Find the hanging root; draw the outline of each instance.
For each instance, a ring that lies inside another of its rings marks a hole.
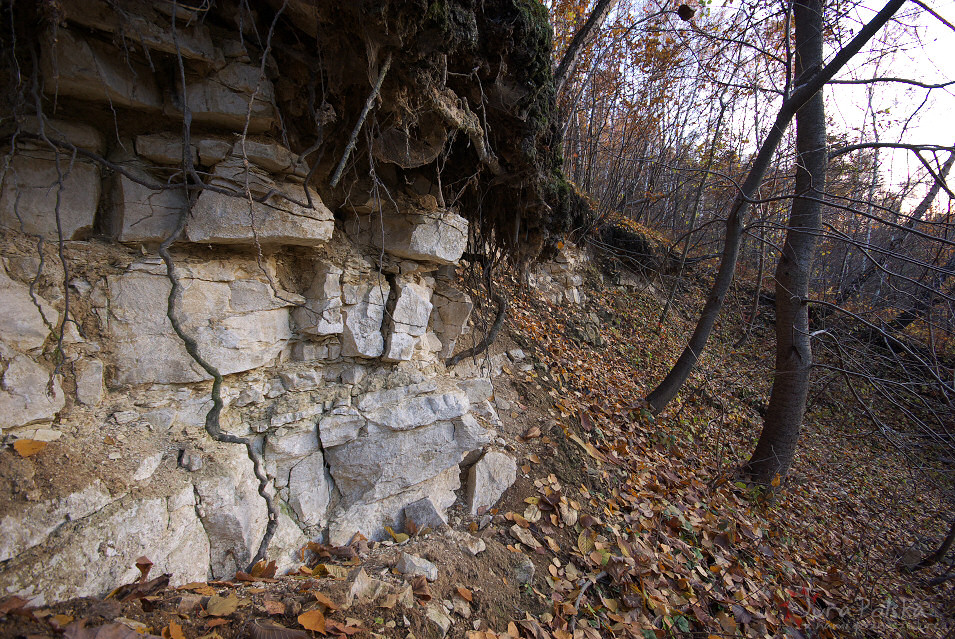
[[[200,355],[197,342],[184,331],[177,317],[176,304],[182,293],[182,289],[169,249],[182,233],[185,225],[187,211],[181,215],[175,231],[159,246],[159,253],[166,266],[168,278],[172,285],[167,300],[167,316],[189,355],[198,364],[214,379],[211,394],[213,405],[206,416],[205,429],[214,440],[225,443],[240,444],[245,446],[249,458],[253,464],[255,476],[258,480],[258,493],[266,502],[268,513],[268,523],[257,552],[246,569],[247,573],[258,562],[266,557],[267,550],[277,528],[279,511],[272,496],[267,491],[269,478],[265,471],[261,457],[254,447],[251,439],[244,438],[221,432],[220,419],[223,403],[221,394],[222,376],[218,369]]]

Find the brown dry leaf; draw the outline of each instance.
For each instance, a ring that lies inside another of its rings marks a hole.
[[[263,603],[267,614],[272,615],[285,615],[285,605],[283,602],[272,600],[267,600]]]
[[[13,611],[19,610],[27,606],[29,600],[13,595],[0,600],[0,614],[6,614]]]
[[[327,576],[336,580],[343,580],[347,578],[348,570],[344,567],[332,564],[319,564],[311,573],[320,576]]]
[[[390,593],[385,596],[383,601],[379,604],[379,608],[391,609],[395,607],[398,601],[398,597],[395,593]]]
[[[588,535],[588,531],[584,530],[578,535],[577,546],[581,554],[586,557],[594,550],[594,540]]]
[[[339,636],[350,636],[359,632],[362,628],[358,625],[340,624],[342,623],[332,620],[326,620],[326,630]]]
[[[250,639],[309,639],[309,635],[305,632],[301,630],[287,628],[273,621],[260,619],[252,621],[250,625],[249,636]]]
[[[429,602],[432,598],[432,597],[425,575],[419,575],[412,580],[412,590],[415,597],[425,603]]]
[[[220,617],[217,617],[209,619],[205,622],[205,626],[209,629],[228,624],[230,620]]]
[[[18,439],[13,443],[13,447],[20,456],[25,458],[39,453],[47,446],[48,442],[28,439]]]
[[[64,628],[74,621],[74,617],[70,615],[64,614],[56,614],[48,618],[52,626],[53,624],[55,628],[60,629]]]
[[[137,559],[135,564],[140,573],[140,583],[145,582],[154,563],[146,556],[142,556]]]
[[[186,638],[181,625],[173,621],[170,621],[168,626],[163,631],[163,635],[164,639],[168,634],[168,639],[186,639]]]
[[[93,628],[85,628],[86,619],[82,619],[72,623],[66,629],[63,639],[162,639],[161,637],[151,634],[141,634],[130,627],[122,623],[112,623]]]
[[[200,582],[193,582],[178,587],[177,590],[188,590],[204,596],[212,596],[216,594],[216,590],[206,583]]]
[[[338,605],[326,595],[320,592],[315,591],[312,593],[317,602],[324,606],[328,609],[333,611],[340,609],[340,606]]]
[[[469,603],[473,601],[473,596],[472,592],[468,589],[464,587],[457,587],[456,591],[459,596]]]
[[[206,609],[208,616],[223,617],[228,616],[234,613],[238,609],[239,601],[235,593],[231,593],[226,597],[221,597],[217,595],[210,597]]]
[[[529,461],[533,462],[531,463],[539,464],[541,461],[538,455],[536,454],[532,454],[528,456]]]
[[[308,630],[314,631],[324,635],[326,634],[326,619],[322,612],[318,609],[314,609],[300,614],[297,618],[298,623]]]
[[[507,634],[515,639],[520,639],[520,634],[516,624],[512,621],[509,621],[507,628]]]
[[[522,440],[527,441],[541,436],[542,433],[540,428],[537,426],[533,426],[525,431],[521,438]]]

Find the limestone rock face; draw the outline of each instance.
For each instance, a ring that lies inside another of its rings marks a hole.
[[[381,328],[385,310],[385,304],[390,293],[390,286],[383,277],[376,276],[369,280],[356,284],[347,284],[343,285],[344,317],[344,325],[342,341],[342,355],[370,358],[381,356],[384,348],[384,339],[381,332]]]
[[[158,134],[140,135],[135,138],[135,150],[137,155],[157,164],[173,166],[180,166],[183,160],[183,135],[170,132],[163,132]],[[194,144],[191,149],[194,163],[198,163],[198,153]]]
[[[467,246],[468,226],[467,220],[452,211],[439,211],[430,212],[417,212],[410,214],[384,216],[381,221],[372,215],[373,223],[371,237],[373,244],[393,255],[407,259],[449,264],[457,263]]]
[[[0,341],[18,350],[25,352],[41,347],[50,333],[47,323],[55,327],[59,322],[59,313],[45,300],[38,295],[35,303],[30,293],[29,287],[11,279],[0,269],[0,333]]]
[[[315,275],[309,288],[305,294],[306,302],[304,306],[297,308],[293,311],[293,318],[298,329],[304,333],[322,336],[340,333],[345,329],[342,318],[342,292],[341,281],[342,269],[328,262],[322,262],[317,265]]]
[[[470,317],[473,307],[473,303],[468,295],[448,284],[439,281],[440,285],[436,288],[432,300],[435,311],[433,321],[435,332],[441,343],[440,357],[447,358],[453,353],[456,340],[462,333]]]
[[[259,67],[234,62],[229,64],[212,76],[187,82],[186,87],[186,100],[196,123],[206,124],[241,131],[248,125],[248,133],[261,133],[270,129],[275,123],[274,91],[271,81],[261,74]],[[166,109],[171,113],[176,113],[180,110],[174,103]]]
[[[92,40],[86,40],[72,31],[59,29],[55,46],[42,48],[41,67],[44,78],[44,89],[49,93],[104,103],[117,107],[131,108],[143,111],[158,113],[163,104],[162,95],[149,68],[132,60],[124,59],[104,43]]]
[[[224,445],[217,447],[213,463],[203,468],[205,475],[196,479],[195,488],[201,501],[198,510],[210,544],[210,564],[212,575],[217,578],[226,578],[245,568],[255,552],[264,533],[268,518],[266,505],[257,493],[258,487],[251,463],[243,446]]]
[[[157,8],[147,4],[138,6],[136,11],[126,11],[122,16],[105,0],[64,0],[59,4],[64,17],[71,22],[93,29],[119,35],[125,40],[130,40],[148,48],[170,54],[181,53],[184,59],[220,67],[224,65],[223,54],[214,45],[208,27],[199,20],[182,21],[187,17],[187,8],[179,7],[177,30],[174,38],[171,23],[172,15],[162,15]]]
[[[75,378],[77,399],[85,405],[92,406],[99,404],[103,396],[104,367],[101,361],[94,359],[88,359],[84,358],[74,363],[73,369]]]
[[[288,303],[276,298],[268,283],[250,275],[241,277],[234,274],[235,264],[207,263],[180,268],[185,290],[179,309],[180,320],[185,330],[197,339],[201,354],[224,374],[253,369],[272,361],[282,351],[290,336]],[[176,383],[197,381],[208,377],[189,356],[166,316],[166,301],[170,287],[163,264],[140,262],[133,264],[126,273],[108,278],[112,299],[109,326],[111,338],[115,344],[117,365],[113,384]],[[249,274],[258,272],[253,262],[238,271]]]
[[[17,355],[7,365],[0,383],[0,429],[14,427],[52,419],[65,405],[65,397],[58,378],[54,377],[52,387],[48,387],[52,375],[26,355]]]
[[[432,309],[431,299],[432,289],[412,281],[399,281],[396,302],[391,314],[391,326],[383,358],[387,361],[406,361],[411,359],[419,337],[426,332]]]
[[[18,150],[3,174],[0,186],[0,226],[57,241],[59,237],[57,226],[58,211],[63,240],[79,239],[91,232],[101,193],[99,166],[77,159],[71,162],[69,154],[60,154],[58,171],[54,155],[47,150]]]
[[[66,522],[81,519],[107,505],[112,500],[98,480],[91,485],[64,498],[36,503],[5,515],[0,520],[0,561],[6,561],[21,554],[39,544],[51,533]]]
[[[189,240],[197,243],[243,245],[262,245],[317,246],[330,240],[334,229],[333,214],[321,201],[316,194],[312,194],[313,208],[303,205],[307,202],[303,186],[285,183],[277,186],[280,195],[273,195],[266,203],[250,202],[246,197],[204,190],[193,207],[186,228],[186,234]]]
[[[112,180],[110,192],[110,219],[111,233],[119,242],[150,243],[161,243],[174,232],[180,218],[188,207],[188,203],[185,193],[179,189],[154,190],[122,175],[117,173]]]
[[[475,516],[483,509],[489,508],[495,504],[506,489],[510,487],[516,480],[516,463],[513,458],[499,451],[489,451],[470,469],[468,477],[467,494],[467,505],[470,513]]]
[[[291,170],[297,158],[285,146],[272,142],[265,142],[249,139],[235,143],[231,153],[237,157],[246,158],[251,162],[271,173],[279,173]]]
[[[460,487],[459,470],[456,465],[445,470],[436,476],[411,487],[402,492],[380,500],[368,502],[359,502],[345,507],[329,521],[328,543],[339,545],[346,544],[357,531],[369,538],[382,539],[387,535],[383,525],[403,525],[402,512],[406,506],[426,497],[431,499],[439,511],[444,511],[456,501],[454,491]]]
[[[43,545],[15,557],[7,563],[0,579],[5,591],[38,596],[37,603],[49,602],[82,596],[103,596],[118,584],[129,583],[139,576],[134,564],[135,558],[145,554],[154,562],[154,571],[171,573],[173,584],[208,579],[209,541],[196,513],[192,487],[188,486],[166,498],[151,498],[143,500],[121,499],[105,505],[98,496],[84,502],[86,510],[77,511],[77,517],[63,523],[48,537]]]

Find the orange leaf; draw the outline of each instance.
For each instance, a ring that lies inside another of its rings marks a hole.
[[[13,447],[20,456],[25,458],[36,454],[42,451],[47,446],[48,442],[26,439],[18,439],[13,443]]]
[[[320,592],[312,592],[313,595],[317,602],[324,606],[330,610],[338,610],[340,607],[326,595]]]
[[[468,602],[473,602],[473,596],[472,592],[468,589],[463,587],[458,587],[456,590],[461,597]]]
[[[174,621],[170,621],[167,629],[168,633],[169,639],[186,639],[181,626]],[[164,631],[164,635],[166,634]]]
[[[314,631],[324,635],[326,634],[326,621],[323,613],[319,610],[316,609],[300,614],[297,618],[298,623],[308,630]]]

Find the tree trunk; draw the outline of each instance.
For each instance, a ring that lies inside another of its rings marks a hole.
[[[617,0],[598,0],[590,15],[583,25],[573,37],[554,74],[554,79],[557,97],[561,95],[568,80],[574,72],[581,53],[596,31],[606,18],[616,1]]]
[[[789,98],[784,101],[773,125],[760,148],[727,219],[724,244],[719,270],[693,334],[680,357],[660,384],[646,398],[654,414],[659,414],[676,395],[692,371],[707,342],[733,279],[740,245],[744,216],[767,170],[786,129],[797,111],[820,91],[902,6],[906,0],[890,0],[876,16],[860,30],[852,40],[832,58],[828,65],[809,79],[796,87]]]
[[[821,228],[822,198],[824,194],[827,162],[826,143],[826,125],[823,95],[820,90],[797,113],[795,197],[792,202],[786,238],[776,271],[776,365],[772,390],[762,432],[747,469],[757,482],[769,483],[777,476],[785,476],[792,464],[806,405],[812,361],[808,312],[809,280],[816,235]],[[797,82],[802,82],[823,65],[823,0],[795,0],[794,7]]]

